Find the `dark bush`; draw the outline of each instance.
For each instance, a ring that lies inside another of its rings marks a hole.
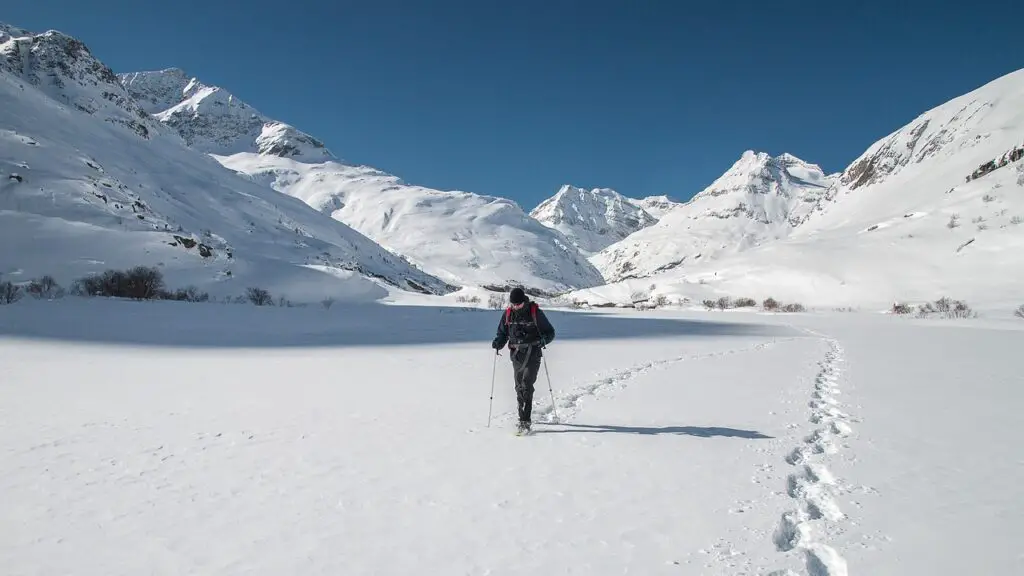
[[[785,305],[781,308],[783,312],[792,313],[800,312],[804,312],[805,308],[802,304],[798,303],[790,303]]]
[[[780,305],[778,301],[773,298],[769,297],[763,301],[762,306],[764,310],[768,310],[773,311],[778,309]]]
[[[163,293],[164,282],[162,274],[158,269],[152,267],[138,266],[125,271],[113,270],[108,270],[100,274],[94,274],[77,280],[72,287],[72,294],[86,296],[98,296],[128,298],[139,300],[148,300],[160,297]]]
[[[733,307],[732,299],[727,296],[723,296],[717,300],[716,305],[719,309],[725,310]]]
[[[9,281],[2,281],[0,284],[0,304],[11,304],[19,300],[22,296],[22,289],[20,286],[16,285]]]
[[[327,297],[322,300],[321,303],[324,309],[330,309],[333,304],[334,304],[335,300],[333,297]]]
[[[740,298],[735,301],[734,306],[740,308],[755,307],[757,304],[755,300],[751,298]]]
[[[1024,319],[1024,305],[1021,305],[1015,312],[1015,316]]]
[[[247,289],[246,294],[250,303],[259,306],[273,306],[273,297],[267,290],[255,287],[251,287]]]
[[[702,303],[708,310],[712,310],[716,308],[717,304],[716,301],[710,299],[706,299],[702,301]]]
[[[165,300],[169,300],[191,302],[208,302],[210,298],[208,293],[199,291],[193,286],[173,291],[161,291],[160,298]]]

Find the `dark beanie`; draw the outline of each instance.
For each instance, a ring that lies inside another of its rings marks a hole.
[[[510,293],[509,299],[512,304],[518,304],[526,302],[526,296],[523,290],[517,287],[513,289]]]

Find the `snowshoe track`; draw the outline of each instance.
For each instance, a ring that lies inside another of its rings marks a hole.
[[[838,341],[826,337],[829,348],[819,366],[808,406],[810,410],[809,421],[818,427],[785,456],[786,463],[798,469],[786,477],[786,492],[794,502],[795,507],[782,514],[773,538],[777,550],[781,552],[799,551],[803,553],[806,570],[810,576],[846,576],[848,572],[845,560],[835,549],[822,542],[822,536],[827,534],[828,527],[843,522],[847,518],[836,501],[834,491],[838,482],[823,460],[839,452],[842,446],[842,439],[853,433],[848,414],[838,407],[842,404],[835,398],[841,394],[839,383],[844,352]]]
[[[672,358],[648,362],[620,370],[573,388],[566,392],[554,391],[557,414],[557,421],[551,405],[547,378],[543,365],[535,385],[535,406],[533,412],[533,423],[555,424],[570,421],[577,415],[586,399],[614,389],[620,390],[626,387],[630,381],[651,371],[684,362],[724,356],[768,349],[779,343],[795,340],[797,338],[786,338],[764,342],[750,346],[722,351],[684,355]],[[513,410],[498,415],[498,420],[511,420],[516,416]],[[556,373],[552,378],[553,382],[559,381]]]

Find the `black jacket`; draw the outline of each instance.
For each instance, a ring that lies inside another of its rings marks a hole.
[[[513,308],[506,326],[506,310],[502,311],[498,324],[496,336],[492,343],[492,348],[501,349],[507,342],[512,349],[525,345],[537,345],[544,346],[555,339],[555,329],[540,308],[536,308],[536,324],[531,314],[531,307],[537,305],[533,302],[528,301],[519,311]]]

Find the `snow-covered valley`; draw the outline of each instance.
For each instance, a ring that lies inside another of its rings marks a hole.
[[[668,312],[548,312],[560,335],[545,351],[550,380],[538,379],[532,437],[513,437],[514,395],[508,358],[488,348],[499,313],[423,306],[337,305],[328,310],[178,303],[139,303],[69,298],[53,302],[28,301],[0,309],[0,353],[5,359],[0,388],[0,487],[7,503],[0,524],[0,562],[8,574],[311,574],[612,574],[631,573],[684,575],[1011,574],[1024,568],[1017,544],[1024,532],[1020,444],[1006,431],[1024,389],[1014,355],[1024,344],[1024,321],[927,321],[867,314],[772,315]],[[492,422],[487,426],[491,377],[496,368]]]

